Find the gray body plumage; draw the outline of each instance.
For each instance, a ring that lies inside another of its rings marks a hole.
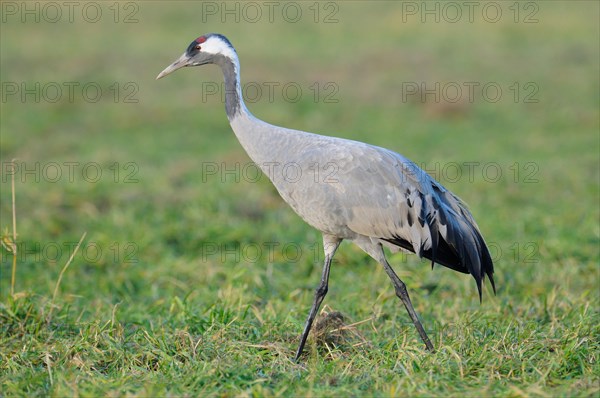
[[[491,260],[473,217],[459,199],[411,161],[399,154],[384,148],[346,139],[319,135],[268,124],[245,112],[234,115],[230,124],[247,153],[273,183],[280,195],[307,223],[324,233],[338,238],[359,242],[363,245],[382,244],[393,250],[404,249],[436,262],[435,252],[440,251],[439,263],[461,272],[472,274],[480,288],[483,271],[492,277]],[[444,243],[462,253],[456,262],[448,259],[448,248],[439,246]]]
[[[224,74],[226,95],[226,112],[232,128],[241,144],[250,157],[270,179],[283,199],[306,222],[323,233],[325,260],[323,275],[296,354],[297,359],[300,355],[317,311],[327,291],[330,264],[336,250],[342,240],[350,240],[383,265],[428,349],[434,349],[413,309],[404,284],[387,263],[382,247],[386,246],[393,250],[406,250],[460,272],[471,274],[476,282],[481,300],[481,283],[487,274],[495,291],[493,276],[493,264],[487,247],[471,214],[460,200],[411,161],[390,150],[356,141],[314,134],[272,125],[256,118],[247,110],[242,98],[239,77],[239,63],[236,52],[225,37],[217,34],[210,34],[197,38],[179,59],[159,74],[158,79],[184,66],[193,66],[213,63],[220,66]]]

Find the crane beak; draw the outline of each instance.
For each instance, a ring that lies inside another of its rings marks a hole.
[[[190,66],[190,63],[191,59],[185,52],[182,56],[173,63],[167,67],[161,72],[160,72],[156,78],[156,80],[160,79],[165,76],[183,67]]]

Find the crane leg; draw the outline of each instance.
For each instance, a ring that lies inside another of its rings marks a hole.
[[[341,242],[341,239],[325,235],[323,237],[325,257],[324,267],[319,287],[316,289],[313,303],[304,327],[304,330],[302,334],[300,343],[295,356],[294,360],[297,361],[301,355],[314,320],[322,302],[327,293],[331,262],[335,253]]]
[[[414,309],[405,285],[400,279],[394,271],[383,255],[382,254],[383,260],[381,263],[392,282],[394,286],[396,294],[402,301],[422,340],[425,344],[427,349],[432,352],[436,352],[420,321]]]
[[[382,245],[374,242],[369,238],[360,238],[353,241],[356,244],[374,259],[383,266],[395,289],[395,293],[402,301],[422,340],[425,344],[427,349],[432,352],[436,352],[420,321],[414,309],[405,285],[400,279],[387,261]]]

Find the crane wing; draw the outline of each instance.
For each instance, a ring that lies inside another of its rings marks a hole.
[[[306,222],[323,232],[346,239],[359,235],[378,240],[387,246],[404,249],[454,270],[472,275],[477,284],[480,296],[483,277],[487,275],[495,291],[493,276],[493,263],[488,249],[476,223],[464,203],[414,163],[397,153],[387,149],[355,141],[268,126],[273,129],[273,135],[262,133],[263,141],[244,144],[261,147],[268,145],[274,149],[269,154],[271,159],[278,159],[282,172],[269,172],[269,176],[282,197]],[[297,169],[292,176],[288,171]]]
[[[318,141],[308,144],[311,140],[304,139],[302,147],[293,158],[298,164],[331,165],[335,172],[330,175],[328,181],[321,175],[318,180],[314,178],[314,171],[306,170],[306,181],[295,184],[284,184],[273,181],[283,197],[307,222],[323,231],[331,230],[332,235],[338,233],[334,226],[321,224],[321,220],[335,220],[356,234],[380,240],[385,246],[402,248],[432,261],[457,271],[471,274],[477,283],[480,297],[482,280],[487,275],[495,291],[493,276],[493,264],[489,251],[474,219],[462,201],[415,164],[401,155],[387,149],[349,140],[328,137],[324,139],[313,137]]]
[[[360,181],[361,189],[352,190],[354,216],[348,226],[357,233],[372,237],[415,253],[432,261],[432,268],[435,262],[457,271],[471,274],[476,281],[480,297],[482,280],[487,275],[495,291],[493,276],[493,263],[488,249],[476,223],[463,202],[411,161],[392,151],[377,147],[372,147],[363,156],[355,158],[353,168],[349,172],[350,180]]]

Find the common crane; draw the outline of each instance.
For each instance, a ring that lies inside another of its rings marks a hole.
[[[412,252],[431,261],[463,273],[470,273],[475,280],[481,301],[482,282],[487,274],[495,294],[493,262],[484,240],[471,214],[461,200],[412,162],[399,154],[387,149],[351,140],[320,135],[271,125],[253,116],[246,107],[241,92],[239,59],[234,48],[224,35],[210,33],[193,40],[181,56],[158,75],[159,79],[183,67],[216,64],[223,71],[225,86],[225,110],[233,131],[249,156],[270,179],[283,199],[307,223],[322,232],[325,260],[320,284],[316,290],[295,357],[299,359],[315,317],[328,290],[328,282],[332,258],[343,239],[353,242],[383,266],[427,349],[435,351],[414,309],[405,285],[396,274],[386,259],[383,247]],[[316,178],[318,169],[332,166],[335,174]],[[290,163],[297,169],[293,179],[281,170]]]

